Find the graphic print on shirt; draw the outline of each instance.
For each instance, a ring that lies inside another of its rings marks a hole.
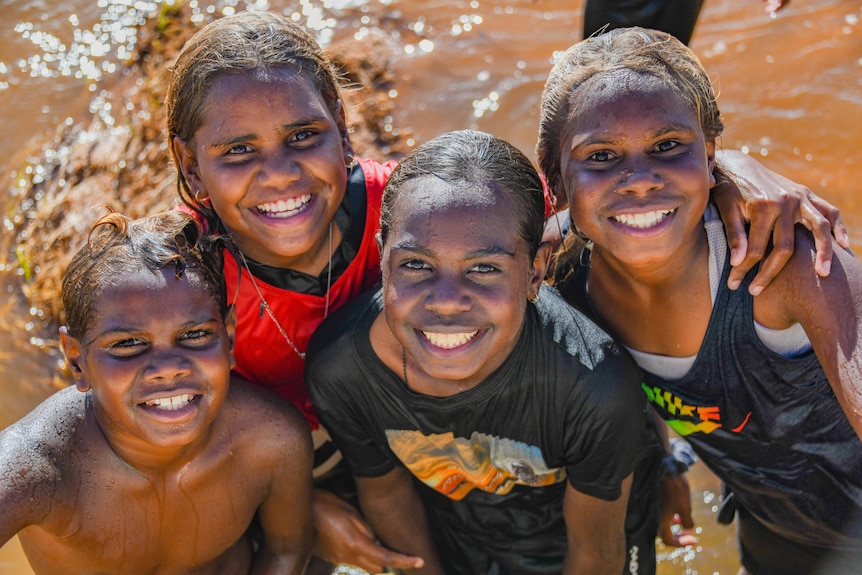
[[[752,413],[749,411],[742,421],[734,423],[732,427],[723,422],[719,406],[701,406],[685,404],[680,397],[657,386],[650,386],[643,382],[641,386],[647,396],[650,403],[655,406],[666,422],[675,432],[684,437],[696,433],[702,433],[709,434],[722,427],[733,433],[739,433],[747,424]]]
[[[417,431],[405,430],[385,430],[389,446],[402,463],[423,483],[454,500],[461,500],[474,489],[502,495],[509,493],[515,485],[542,487],[563,481],[566,477],[565,468],[548,468],[538,447],[528,445],[522,442],[475,432],[468,438],[457,438],[450,432],[426,436]]]

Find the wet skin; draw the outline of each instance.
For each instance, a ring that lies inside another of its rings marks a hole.
[[[60,338],[77,385],[54,394],[27,417],[0,434],[0,543],[17,533],[36,574],[122,573],[133,574],[246,574],[253,566],[261,572],[301,573],[312,544],[311,505],[311,443],[307,426],[295,408],[240,381],[230,382],[233,317],[225,321],[211,294],[170,271],[140,271],[122,275],[96,297],[94,323],[80,340],[65,333]],[[260,519],[263,535],[256,555],[247,529],[256,516]]]
[[[589,97],[584,96],[578,113],[565,129],[561,170],[573,220],[579,229],[597,245],[592,256],[621,262],[634,269],[650,267],[664,261],[673,268],[685,252],[700,249],[702,232],[701,221],[709,197],[714,159],[714,143],[705,139],[698,119],[684,100],[657,80],[630,72],[588,91]]]
[[[81,342],[67,337],[66,347],[74,374],[91,388],[97,417],[106,437],[119,455],[137,464],[139,458],[148,459],[152,453],[194,450],[197,443],[206,440],[206,433],[226,397],[232,364],[231,354],[233,325],[226,326],[215,302],[209,293],[191,285],[185,277],[178,279],[167,269],[156,274],[139,269],[113,285],[107,286],[97,299],[98,317]]]
[[[206,97],[203,121],[190,142],[174,141],[181,168],[193,191],[198,190],[200,198],[208,197],[222,222],[239,247],[248,257],[267,265],[316,275],[325,267],[329,253],[329,225],[345,193],[347,176],[344,162],[353,154],[348,138],[343,109],[330,111],[312,81],[288,68],[275,68],[265,77],[254,71],[222,76],[215,80]],[[336,225],[333,229],[333,242],[337,245],[342,236]]]
[[[402,372],[400,346],[406,350],[409,386],[417,392],[435,396],[451,395],[476,385],[498,368],[512,351],[522,329],[527,299],[538,290],[544,271],[545,249],[541,250],[537,268],[518,232],[516,205],[506,193],[484,189],[457,189],[429,175],[409,181],[404,185],[394,206],[393,223],[382,252],[382,264],[385,312],[372,327],[372,343],[378,334],[391,345],[380,344],[376,351],[397,374]]]
[[[698,118],[683,98],[651,76],[625,71],[611,77],[603,76],[580,88],[579,111],[565,129],[561,167],[565,190],[570,199],[572,221],[594,244],[591,254],[588,286],[593,306],[622,344],[647,352],[680,357],[695,355],[707,327],[712,308],[708,276],[683,272],[706,264],[709,250],[701,220],[709,198],[714,145],[704,137]]]

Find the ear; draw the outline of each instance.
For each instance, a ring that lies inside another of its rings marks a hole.
[[[335,121],[341,135],[343,152],[345,159],[345,165],[349,164],[353,161],[355,154],[352,144],[350,141],[345,109],[342,101],[338,99],[334,116]]]
[[[542,242],[539,247],[533,261],[532,271],[530,279],[530,289],[528,295],[528,299],[532,300],[534,296],[538,297],[539,291],[547,272],[553,248],[550,242]]]
[[[710,189],[715,186],[717,182],[714,175],[715,163],[715,140],[707,140],[705,143],[707,156],[709,177]]]
[[[171,141],[171,145],[172,151],[177,168],[182,174],[194,196],[200,199],[208,197],[208,194],[200,176],[200,172],[197,160],[192,145],[178,137],[174,137]]]
[[[225,317],[224,322],[229,339],[230,345],[230,368],[233,369],[236,365],[236,361],[234,355],[234,350],[236,331],[236,308],[234,304],[231,304]]]
[[[61,346],[65,357],[74,378],[76,388],[82,392],[86,392],[91,388],[86,380],[84,352],[82,343],[76,338],[70,335],[66,326],[62,326],[59,331]]]

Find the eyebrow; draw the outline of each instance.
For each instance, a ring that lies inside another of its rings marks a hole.
[[[467,253],[464,259],[471,260],[479,259],[487,257],[501,256],[516,257],[515,253],[501,246],[495,246],[485,248],[481,248]],[[393,244],[391,251],[405,251],[428,257],[433,257],[434,255],[431,251],[420,245],[410,242]]]
[[[106,337],[127,336],[133,336],[150,333],[146,329],[142,329],[138,327],[126,326],[119,325],[110,327],[89,339],[84,342],[87,346],[98,339]],[[180,329],[186,329],[197,326],[201,326],[212,323],[218,323],[219,317],[212,317],[206,319],[191,321],[183,323]]]
[[[648,135],[648,139],[657,139],[672,133],[692,133],[695,131],[691,126],[683,124],[672,124],[672,125],[655,130]],[[606,137],[608,138],[596,137],[598,138],[588,140],[583,138],[578,143],[574,137],[572,143],[571,150],[575,150],[581,147],[597,145],[618,145],[623,140],[618,137]]]
[[[327,115],[315,115],[306,119],[297,122],[281,125],[276,132],[279,134],[284,134],[301,128],[328,121]],[[259,136],[255,133],[248,133],[236,136],[223,141],[218,141],[211,144],[209,148],[221,148],[255,139]]]
[[[243,142],[253,139],[257,136],[252,133],[237,136],[224,141],[215,142],[209,145],[208,148],[215,149],[227,147]]]

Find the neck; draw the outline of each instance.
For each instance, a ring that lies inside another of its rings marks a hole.
[[[314,277],[320,276],[331,268],[332,255],[341,243],[343,238],[340,228],[335,224],[334,220],[330,220],[327,230],[313,246],[307,251],[295,256],[285,256],[276,258],[270,257],[260,257],[255,250],[242,245],[231,235],[231,240],[236,250],[245,258],[255,263],[278,269],[291,270]]]
[[[434,397],[449,397],[474,387],[478,382],[469,382],[457,380],[445,380],[432,378],[415,362],[391,331],[382,311],[372,324],[369,334],[370,342],[375,353],[384,364],[388,368],[402,380],[406,387],[419,394]]]
[[[701,237],[667,261],[662,261],[640,266],[629,265],[598,250],[592,254],[587,285],[589,300],[596,315],[620,343],[641,351],[681,357],[696,354],[707,326],[712,306],[709,289],[709,248],[705,233]]]
[[[709,247],[705,230],[700,226],[688,242],[665,258],[633,263],[617,257],[599,246],[594,246],[589,263],[590,270],[588,283],[592,292],[599,293],[596,289],[599,285],[612,288],[617,285],[616,292],[665,291],[690,282],[693,278],[708,274],[708,264]]]
[[[430,377],[421,370],[421,366],[416,365],[410,356],[406,353],[406,349],[402,345],[402,371],[401,376],[404,383],[408,388],[420,394],[435,397],[450,397],[474,387],[479,383],[471,383],[458,380],[442,380]]]

